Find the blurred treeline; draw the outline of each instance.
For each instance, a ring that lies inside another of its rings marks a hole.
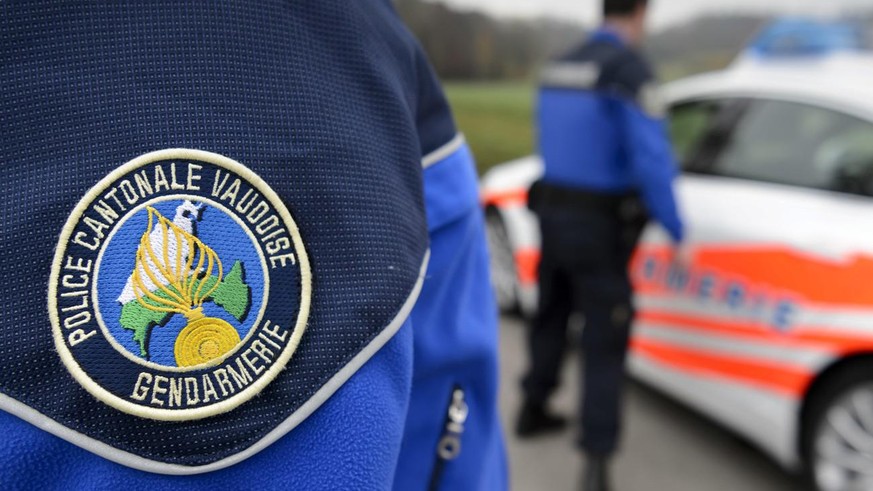
[[[580,25],[551,19],[519,20],[497,20],[481,13],[457,11],[441,3],[433,3],[420,0],[395,0],[398,12],[421,43],[442,78],[458,80],[487,80],[521,78],[528,77],[532,70],[551,54],[567,48],[582,34]]]
[[[517,20],[498,19],[478,12],[456,10],[438,1],[412,0],[395,0],[399,13],[422,44],[441,77],[448,80],[465,80],[469,81],[534,79],[543,62],[583,39],[586,29],[581,22],[573,19],[540,18]],[[766,16],[721,14],[700,17],[652,34],[645,48],[659,69],[663,79],[670,80],[693,73],[721,68],[727,65],[748,42],[772,17]]]
[[[652,34],[646,45],[646,50],[660,73],[661,80],[671,80],[695,73],[720,69],[726,67],[761,29],[772,20],[771,17],[746,15],[705,16]]]

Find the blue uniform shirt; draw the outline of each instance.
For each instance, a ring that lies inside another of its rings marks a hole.
[[[640,192],[650,214],[667,229],[674,241],[679,242],[683,236],[683,225],[677,211],[672,185],[677,173],[665,126],[663,109],[659,107],[653,88],[653,75],[648,65],[640,55],[625,45],[619,36],[604,28],[594,33],[588,42],[559,58],[544,70],[538,110],[540,152],[545,162],[544,182],[609,194]]]

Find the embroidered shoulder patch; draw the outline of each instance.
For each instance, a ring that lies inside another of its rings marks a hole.
[[[50,277],[48,303],[56,348],[68,371],[90,394],[118,410],[145,418],[176,421],[199,419],[232,410],[258,393],[284,369],[303,336],[310,308],[311,280],[309,261],[300,233],[289,211],[268,184],[243,165],[220,155],[194,150],[163,150],[138,157],[101,180],[77,205],[61,233]]]

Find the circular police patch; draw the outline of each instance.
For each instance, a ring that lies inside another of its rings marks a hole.
[[[252,171],[229,158],[203,151],[176,149],[150,153],[131,161],[101,180],[77,205],[62,232],[52,268],[48,302],[57,350],[72,376],[95,397],[117,409],[141,417],[163,420],[193,420],[229,411],[254,396],[279,374],[295,351],[306,325],[311,298],[311,277],[308,258],[296,224],[277,194]]]

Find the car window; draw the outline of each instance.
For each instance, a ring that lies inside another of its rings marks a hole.
[[[873,191],[873,130],[873,124],[849,115],[826,109],[798,103],[766,100],[755,100],[750,102],[738,124],[710,169],[714,174],[813,188],[867,194]]]
[[[670,109],[670,132],[674,153],[677,160],[683,168],[688,168],[712,125],[715,118],[722,104],[715,101],[699,101],[680,104]]]

